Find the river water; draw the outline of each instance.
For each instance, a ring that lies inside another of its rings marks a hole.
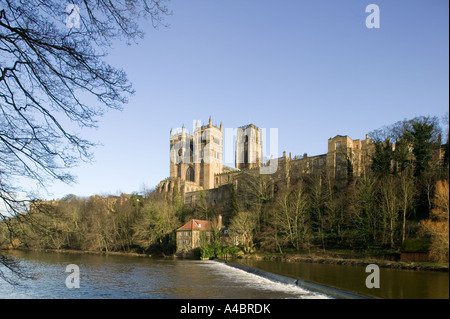
[[[379,278],[380,288],[366,288],[366,278],[370,275],[366,271],[366,266],[356,266],[329,264],[307,263],[284,262],[257,260],[239,260],[235,261],[247,266],[282,275],[294,278],[301,278],[306,281],[337,288],[359,294],[377,298],[390,299],[449,299],[449,273],[442,271],[425,271],[383,268],[379,268]]]
[[[120,298],[133,299],[307,299],[327,298],[327,296],[302,289],[296,286],[278,283],[214,261],[208,261],[173,259],[162,259],[130,256],[29,252],[12,252],[13,256],[20,260],[27,274],[31,275],[34,279],[20,280],[18,286],[13,286],[0,279],[0,298],[21,299],[116,299]],[[449,278],[447,272],[394,270],[381,268],[380,275],[381,288],[368,290],[365,286],[365,267],[303,263],[295,263],[240,260],[238,262],[270,272],[338,288],[357,293],[384,298],[449,298]],[[66,279],[72,272],[66,272],[66,267],[71,264],[78,265],[80,273],[80,287],[69,289],[66,285]],[[5,268],[0,270],[7,274]]]
[[[325,296],[307,291],[295,286],[275,282],[214,261],[163,259],[127,256],[29,252],[14,252],[14,256],[20,259],[27,273],[32,275],[34,279],[21,281],[19,286],[12,286],[0,279],[0,298],[41,299],[117,299],[121,298],[134,299],[160,298],[171,299],[283,299],[327,298]],[[65,272],[67,266],[72,264],[78,265],[80,274],[80,287],[70,289],[66,287],[66,278],[73,272]]]

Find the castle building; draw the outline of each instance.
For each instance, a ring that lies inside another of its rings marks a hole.
[[[229,197],[229,188],[239,177],[242,172],[258,173],[261,167],[270,165],[270,161],[263,163],[263,143],[262,130],[253,124],[243,125],[236,130],[235,161],[235,168],[223,165],[223,128],[222,123],[218,126],[212,124],[212,120],[210,117],[207,125],[200,125],[196,123],[193,134],[189,133],[183,126],[181,132],[175,133],[170,130],[170,176],[158,184],[156,191],[174,194],[175,189],[179,193],[186,204],[193,204],[199,200],[201,196],[206,196],[206,201],[211,204],[224,203]],[[282,180],[289,184],[290,179],[306,174],[311,174],[326,171],[334,178],[348,178],[349,172],[354,176],[360,176],[371,163],[371,156],[374,151],[374,144],[367,134],[363,140],[356,139],[354,140],[347,136],[338,135],[328,140],[328,149],[326,154],[309,156],[305,153],[301,156],[296,155],[292,158],[291,152],[288,157],[284,151],[283,156],[277,159],[277,170],[271,174],[271,178],[276,181]]]
[[[348,174],[347,169],[349,164],[352,164],[353,176],[361,176],[364,170],[370,163],[370,159],[374,150],[373,145],[373,141],[370,139],[368,134],[366,134],[365,139],[360,141],[359,139],[353,140],[347,136],[338,135],[328,140],[328,151],[326,155],[327,166],[332,169],[330,171],[333,177],[342,177],[346,174]]]

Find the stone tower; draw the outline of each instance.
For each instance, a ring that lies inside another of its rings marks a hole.
[[[171,131],[170,134],[170,177],[179,178],[184,181],[192,182],[203,187],[203,189],[209,189],[214,188],[214,175],[222,173],[223,167],[223,128],[221,123],[219,127],[213,125],[210,117],[208,124],[199,127],[197,123],[194,129],[194,134],[192,135],[185,130],[184,125],[181,133],[175,134]]]
[[[245,126],[239,127],[237,131],[236,146],[236,152],[235,167],[239,169],[249,169],[258,167],[262,166],[262,136],[261,129],[252,124],[250,124]]]
[[[181,133],[174,134],[172,130],[170,132],[170,177],[176,178],[180,178],[181,180],[194,181],[193,176],[192,170],[194,169],[193,162],[193,148],[194,148],[192,135],[187,131],[183,125]]]
[[[223,169],[223,128],[221,123],[219,127],[213,125],[210,116],[208,125],[203,125],[195,128],[194,137],[194,151],[195,173],[195,182],[202,186],[205,189],[209,189],[214,188],[214,175],[222,173]]]

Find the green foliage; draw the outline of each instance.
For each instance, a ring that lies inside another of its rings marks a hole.
[[[377,176],[382,177],[386,176],[392,172],[392,162],[394,155],[392,148],[392,145],[390,139],[386,139],[385,141],[377,141],[375,144],[375,154],[372,160],[372,170]]]
[[[414,154],[415,172],[415,177],[421,177],[426,170],[430,168],[430,162],[432,158],[432,152],[436,142],[437,137],[436,128],[437,128],[436,119],[428,118],[419,118],[411,121],[411,129],[406,132],[405,138],[409,140],[413,144],[412,153]]]
[[[413,239],[408,239],[404,241],[401,247],[401,251],[406,252],[428,252],[431,244],[431,240],[424,238],[411,238]]]
[[[235,246],[222,246],[221,253],[220,257],[221,256],[223,258],[229,258],[227,257],[236,258],[242,251],[243,250],[239,247]]]
[[[242,251],[239,247],[235,246],[221,245],[216,241],[211,243],[203,245],[200,249],[200,257],[203,258],[236,258],[237,255]]]
[[[216,258],[218,253],[219,247],[216,243],[209,243],[211,244],[206,244],[201,246],[200,254],[201,258]]]

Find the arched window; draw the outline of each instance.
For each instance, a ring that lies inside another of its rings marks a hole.
[[[186,171],[186,175],[185,180],[190,181],[195,181],[195,177],[194,170],[192,167],[193,166],[189,166]]]

